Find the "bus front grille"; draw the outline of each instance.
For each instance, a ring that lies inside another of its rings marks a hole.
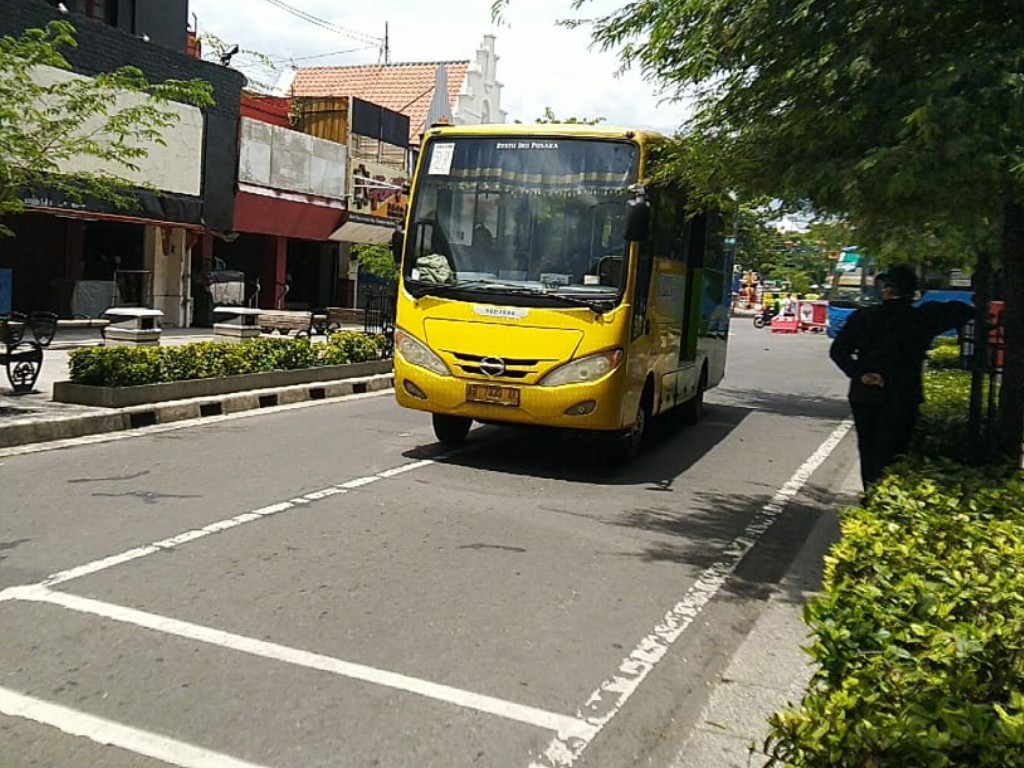
[[[451,352],[462,372],[466,374],[494,379],[502,379],[521,380],[537,373],[537,368],[541,361],[537,359],[520,359],[491,357]]]

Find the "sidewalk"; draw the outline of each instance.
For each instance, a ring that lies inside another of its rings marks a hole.
[[[836,510],[856,504],[860,493],[859,465],[855,462],[835,493],[834,511],[822,516],[770,598],[765,609],[737,651],[715,688],[693,731],[669,768],[761,768],[768,760],[760,751],[768,734],[768,717],[789,704],[798,704],[813,672],[809,657],[800,649],[811,641],[802,618],[804,604],[819,590],[824,557],[839,536]]]
[[[5,372],[0,374],[0,449],[134,428],[139,420],[154,423],[145,411],[154,412],[154,407],[136,406],[129,408],[101,408],[52,401],[54,382],[69,380],[69,351],[84,346],[98,346],[103,342],[98,328],[62,328],[44,351],[43,364],[33,392],[22,395],[12,394]],[[212,328],[164,328],[160,342],[162,346],[180,345],[192,342],[214,340]],[[155,415],[155,423],[182,419],[187,411],[180,406],[191,401],[174,401],[162,409],[166,416]],[[236,404],[233,410],[247,409],[242,400],[253,400],[252,392],[228,397]],[[303,387],[289,387],[289,402],[309,399],[309,393],[299,391]],[[370,388],[377,389],[384,383],[375,380]],[[314,342],[325,338],[316,335]],[[216,398],[201,398],[206,402]]]

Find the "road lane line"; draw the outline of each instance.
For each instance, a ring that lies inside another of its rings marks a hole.
[[[413,677],[248,637],[155,614],[49,589],[42,586],[7,589],[14,600],[51,604],[75,611],[256,656],[419,695],[427,698],[557,732],[560,738],[588,738],[595,727],[580,719]]]
[[[130,727],[99,717],[90,715],[59,705],[51,703],[4,688],[0,688],[0,713],[54,727],[67,734],[85,738],[104,746],[113,746],[181,768],[264,768],[256,764],[235,758],[154,733]]]
[[[796,496],[812,475],[828,457],[852,427],[852,421],[844,420],[761,508],[741,534],[726,546],[717,561],[703,571],[685,595],[621,662],[615,674],[601,683],[576,714],[594,728],[589,736],[565,738],[561,733],[551,741],[540,758],[530,763],[528,768],[569,768],[608,722],[619,713],[628,700],[666,654],[672,645],[693,622],[731,576],[743,558],[771,526],[792,498]]]
[[[308,493],[290,500],[269,505],[178,534],[174,536],[50,575],[38,585],[46,587],[55,586],[160,552],[174,549],[216,533],[221,533],[251,522],[300,507],[362,487],[381,480],[390,479],[406,472],[432,465],[436,460],[426,459],[413,462]],[[9,598],[7,589],[0,591],[0,603]]]
[[[310,400],[263,408],[250,409],[233,413],[189,419],[162,424],[50,441],[41,443],[32,443],[0,449],[0,458],[45,452],[86,445],[97,444],[153,435],[195,427],[218,424],[223,422],[256,417],[268,414],[284,412],[388,395],[394,396],[393,387],[369,392],[347,395],[321,400]]]

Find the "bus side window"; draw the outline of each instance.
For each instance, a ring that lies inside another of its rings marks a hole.
[[[649,329],[647,314],[653,263],[653,249],[651,241],[638,243],[636,280],[632,306],[631,338],[635,339],[646,334]]]
[[[666,187],[654,187],[649,192],[652,204],[652,236],[655,256],[680,261],[685,260],[688,252],[689,229],[684,208],[684,197],[677,189]]]

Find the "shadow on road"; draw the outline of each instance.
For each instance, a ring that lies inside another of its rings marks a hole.
[[[648,562],[670,562],[705,569],[720,561],[724,547],[743,534],[746,527],[772,499],[775,489],[766,489],[764,495],[739,495],[730,493],[696,492],[685,515],[673,508],[655,508],[634,510],[611,524],[662,534],[668,538],[645,548],[641,554],[623,553],[625,557],[639,557]],[[838,528],[834,514],[844,503],[852,503],[852,499],[838,499],[832,489],[809,485],[774,518],[771,526],[744,557],[723,592],[745,598],[766,598],[770,592],[778,590],[780,581],[812,528],[826,515],[831,519],[834,540],[838,540]],[[799,605],[806,601],[806,590],[818,590],[821,573],[812,573],[802,582],[785,586],[780,592],[782,599]]]
[[[726,438],[752,410],[748,408],[707,404],[702,422],[693,426],[674,426],[670,420],[656,420],[652,427],[649,443],[639,458],[625,466],[616,466],[611,458],[611,447],[605,439],[557,430],[511,426],[482,425],[471,432],[465,447],[453,452],[439,451],[439,445],[422,446],[406,452],[405,456],[412,459],[428,458],[444,463],[507,474],[594,484],[629,485],[649,485],[651,490],[670,490],[675,479]]]

